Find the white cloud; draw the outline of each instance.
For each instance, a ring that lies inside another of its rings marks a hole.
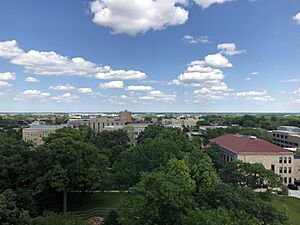
[[[112,82],[100,83],[99,86],[100,87],[104,89],[123,89],[124,87],[124,82],[122,81],[110,81]]]
[[[249,81],[253,78],[249,77],[248,77],[244,80]]]
[[[300,25],[300,12],[298,13],[297,14],[293,16],[293,20],[298,24]]]
[[[4,58],[8,58],[9,59],[17,56],[23,53],[23,52],[19,47],[18,49],[17,42],[14,40],[10,40],[12,41],[8,41],[0,42],[0,57]]]
[[[13,86],[11,84],[6,81],[0,81],[0,87],[8,87]]]
[[[234,0],[194,0],[194,2],[204,9],[207,8],[213,4],[219,3],[217,4],[219,4],[232,1]]]
[[[89,94],[93,93],[93,90],[90,88],[79,88],[78,91],[83,94]]]
[[[169,26],[172,26],[184,24],[188,19],[188,12],[178,4],[183,4],[187,3],[187,0],[141,0],[95,0],[90,5],[91,12],[94,14],[93,22],[99,25],[111,28],[113,34],[123,33],[127,33],[131,35],[135,35],[140,32],[144,33],[150,29],[157,30],[161,30]]]
[[[206,64],[213,67],[218,68],[228,67],[232,67],[232,65],[228,60],[228,59],[221,54],[220,53],[216,53],[218,54],[208,55],[206,56],[205,59]]]
[[[140,96],[139,99],[142,100],[153,100],[156,98],[152,96]]]
[[[35,83],[39,82],[39,80],[33,77],[27,77],[25,80],[25,82],[31,83]]]
[[[52,97],[51,99],[54,100],[59,103],[69,103],[74,102],[77,98],[78,100],[78,96],[74,95],[73,95],[70,93],[65,93],[65,94],[57,96]]]
[[[300,95],[300,88],[296,89],[298,90],[293,91],[293,94]]]
[[[251,75],[258,75],[259,73],[255,71],[254,71],[249,74]]]
[[[262,90],[264,91],[251,91],[239,92],[235,94],[238,97],[240,97],[246,100],[261,102],[273,101],[275,99],[268,95],[268,94],[266,90]]]
[[[183,84],[194,84],[207,82],[210,83],[214,83],[221,80],[225,77],[222,71],[221,70],[212,68],[206,65],[204,61],[194,61],[188,66],[187,70],[184,73],[180,74],[178,78],[172,82],[172,83],[176,85]]]
[[[52,51],[46,52],[32,50],[25,52],[17,47],[17,41],[10,41],[0,42],[0,58],[7,58],[11,59],[10,63],[21,66],[27,71],[37,75],[58,76],[65,76],[63,75],[76,76],[93,77],[99,79],[109,79],[113,80],[117,79],[122,80],[141,80],[147,78],[146,74],[140,71],[130,70],[114,70],[109,66],[100,66],[96,64],[86,60],[80,57],[71,58],[64,56]]]
[[[33,98],[46,98],[51,96],[51,94],[47,92],[43,92],[39,90],[33,90],[30,89],[26,90],[21,93],[14,98],[14,100],[23,100]]]
[[[60,91],[67,91],[74,90],[75,88],[75,87],[69,84],[65,84],[67,85],[59,85],[55,86],[51,86],[47,89],[53,90]]]
[[[282,83],[293,83],[300,82],[300,79],[298,78],[296,79],[291,79],[279,81]]]
[[[222,43],[217,46],[218,50],[222,51],[220,52],[226,55],[232,56],[238,54],[244,53],[246,51],[244,50],[237,50],[235,43]]]
[[[126,90],[131,91],[150,91],[154,89],[150,86],[136,86],[132,85],[134,86],[128,86]]]
[[[122,70],[112,70],[110,71],[104,72],[100,72],[95,75],[95,78],[99,79],[110,80],[142,80],[146,78],[147,77],[145,73],[139,71],[129,70],[128,71]]]
[[[199,44],[197,43],[206,44],[211,43],[211,42],[207,36],[199,36],[185,35],[183,38],[183,40],[190,44]]]
[[[3,81],[11,81],[16,79],[16,77],[15,73],[7,72],[3,72],[5,73],[0,73],[0,80]]]

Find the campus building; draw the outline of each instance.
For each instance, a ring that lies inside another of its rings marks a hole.
[[[272,131],[272,142],[277,145],[281,147],[288,148],[293,148],[298,149],[300,144],[300,128],[291,126],[281,126],[276,129]]]
[[[119,119],[126,122],[132,122],[133,120],[132,116],[132,112],[126,110],[124,111],[119,112]]]
[[[183,119],[179,118],[180,119],[176,119],[172,118],[174,119],[162,119],[162,122],[161,122],[163,126],[174,127],[183,127],[192,128],[196,126],[199,119],[191,118],[187,118]]]
[[[67,125],[40,125],[36,124],[38,125],[30,125],[30,127],[28,128],[23,128],[22,133],[22,139],[25,141],[32,141],[34,144],[39,145],[44,143],[43,139],[47,137],[52,133],[54,133],[57,131],[55,130],[61,129]]]
[[[249,163],[261,163],[265,168],[273,171],[282,177],[285,184],[293,183],[297,180],[300,180],[300,161],[294,155],[294,153],[287,150],[264,140],[257,139],[257,138],[252,136],[234,135],[225,135],[210,140],[210,143],[214,143],[218,145],[223,153],[222,158],[225,163],[229,162],[233,160],[240,160]]]
[[[113,128],[122,129],[125,125],[126,121],[118,119],[119,118],[101,118],[95,119],[97,118],[93,119],[86,119],[74,120],[70,120],[68,123],[68,125],[73,127],[86,126],[90,127],[94,132],[99,133],[105,130],[116,130]]]

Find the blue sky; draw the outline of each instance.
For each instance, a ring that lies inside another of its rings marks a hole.
[[[172,111],[227,112],[300,112],[300,0],[294,0],[156,0],[61,0],[43,1],[33,0],[21,1],[1,0],[0,8],[0,111],[116,111],[126,109],[134,111]]]

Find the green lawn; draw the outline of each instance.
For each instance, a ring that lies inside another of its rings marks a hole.
[[[71,211],[80,211],[87,210],[95,208],[116,208],[119,203],[125,198],[126,194],[127,193],[85,193],[82,197],[82,193],[70,193],[68,196],[68,210]]]
[[[284,211],[285,208],[286,210],[286,212],[289,218],[292,225],[299,225],[300,223],[300,199],[292,197],[282,196],[274,196],[273,198],[273,202],[276,207],[280,210]]]

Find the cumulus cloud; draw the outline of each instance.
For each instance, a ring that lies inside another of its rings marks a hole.
[[[43,98],[50,97],[51,95],[51,94],[47,92],[43,92],[39,90],[35,90],[29,89],[27,90],[26,90],[21,93],[17,97],[15,100],[18,100],[32,98]]]
[[[232,56],[238,54],[244,53],[246,51],[244,50],[237,50],[235,43],[222,43],[217,46],[218,50],[222,51],[220,52],[226,55]]]
[[[65,84],[67,85],[59,85],[55,86],[51,86],[47,89],[53,90],[60,91],[67,91],[74,90],[75,88],[75,87],[69,84]]]
[[[239,92],[235,94],[238,97],[242,98],[246,100],[262,102],[272,101],[275,99],[268,95],[268,94],[266,90],[262,90],[264,91],[251,91]]]
[[[218,54],[208,55],[206,56],[205,59],[206,64],[213,67],[218,68],[228,67],[232,67],[232,65],[227,58],[220,53],[216,53]]]
[[[7,72],[3,72],[5,73],[0,73],[0,80],[3,81],[11,81],[16,79],[16,77],[15,73]]]
[[[147,77],[145,73],[139,71],[127,70],[129,71],[119,70],[114,70],[116,71],[111,70],[111,71],[104,72],[100,72],[95,75],[95,78],[99,79],[110,80],[142,80],[146,78]]]
[[[146,74],[140,71],[130,70],[114,70],[109,66],[100,66],[96,64],[86,60],[80,57],[70,58],[66,56],[63,56],[53,51],[48,52],[32,50],[25,52],[17,46],[17,42],[13,40],[13,41],[0,42],[0,58],[8,58],[12,64],[18,65],[23,67],[26,71],[37,75],[58,76],[67,75],[72,76],[77,75],[75,76],[93,77],[99,79],[137,80],[141,80],[147,78]]]
[[[65,93],[65,94],[57,96],[52,97],[51,99],[54,100],[59,103],[69,103],[74,102],[77,98],[78,100],[78,96],[74,95],[70,93]]]
[[[211,42],[208,37],[209,36],[199,36],[185,35],[183,38],[184,41],[190,44],[198,44],[198,43],[202,44],[206,44],[211,43]]]
[[[153,91],[149,91],[147,95],[143,96],[140,96],[139,99],[142,100],[153,100],[157,101],[172,102],[176,101],[176,94],[172,93],[174,94],[166,94],[158,90],[151,90]]]
[[[279,81],[282,83],[293,83],[300,82],[300,79],[298,78],[294,78],[296,79],[290,79]]]
[[[90,10],[94,15],[93,22],[99,25],[111,28],[113,34],[123,33],[127,33],[131,35],[135,35],[140,32],[144,33],[151,29],[155,30],[161,30],[169,26],[172,26],[184,24],[188,19],[188,12],[180,4],[187,3],[187,0],[141,0],[95,0],[90,5]]]
[[[209,7],[213,4],[221,4],[227,2],[234,1],[232,0],[194,0],[194,2],[204,9]]]
[[[100,88],[107,89],[123,89],[124,87],[124,82],[122,81],[110,81],[112,82],[100,83],[99,86]]]
[[[22,51],[17,45],[17,42],[14,40],[10,40],[12,41],[8,41],[0,42],[0,57],[4,58],[8,58],[9,59],[17,56],[22,54],[23,53],[23,49]]]
[[[150,86],[143,86],[141,85],[137,86],[131,85],[133,86],[128,86],[126,89],[126,90],[131,91],[150,91],[154,89]]]
[[[300,25],[300,12],[298,13],[297,14],[293,16],[293,20],[298,24]]]
[[[32,83],[36,83],[40,81],[36,78],[32,77],[27,77],[25,80],[25,82]]]
[[[13,86],[11,84],[6,81],[1,81],[0,79],[0,87],[8,87]]]
[[[78,91],[83,94],[89,94],[93,93],[93,90],[90,88],[79,88]]]

